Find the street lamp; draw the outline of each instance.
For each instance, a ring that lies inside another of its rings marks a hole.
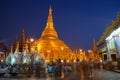
[[[31,53],[33,51],[32,44],[34,42],[34,38],[30,38],[28,41],[28,48]]]
[[[91,53],[92,51],[93,50],[88,50],[88,53]]]
[[[34,38],[30,38],[30,41],[31,43],[34,42]]]
[[[82,52],[82,49],[80,49],[80,52]]]

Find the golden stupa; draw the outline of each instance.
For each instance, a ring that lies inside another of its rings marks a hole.
[[[41,35],[41,38],[37,40],[32,44],[31,51],[34,51],[36,49],[40,55],[40,53],[44,53],[46,59],[49,60],[54,60],[61,59],[66,60],[64,59],[71,60],[72,58],[72,51],[63,41],[58,38],[58,35],[54,27],[52,15],[52,9],[50,6],[49,13],[47,21],[46,26]]]

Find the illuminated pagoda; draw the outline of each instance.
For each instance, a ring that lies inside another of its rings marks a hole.
[[[41,58],[43,61],[44,59],[44,55],[43,54],[39,55],[37,51],[35,49],[34,52],[31,53],[29,49],[29,46],[30,42],[25,38],[25,34],[24,29],[22,29],[22,33],[19,42],[17,39],[17,35],[16,38],[12,46],[11,45],[11,49],[8,56],[6,58],[6,63],[9,64],[13,65],[14,64],[32,64],[30,63],[34,64],[32,63],[36,64],[34,63],[39,63]]]
[[[27,42],[27,38],[26,40],[24,29],[22,29],[22,31],[21,35],[20,40],[17,39],[17,35],[16,34],[16,38],[13,44],[13,51],[14,53],[16,49],[18,44],[19,44],[18,49],[19,52],[25,52],[23,51],[27,48],[25,47],[29,45]]]
[[[24,30],[23,28],[22,32],[19,44],[19,51],[22,52],[25,50],[27,44],[28,45],[26,42],[28,41],[25,39],[25,35]]]
[[[47,21],[46,26],[41,35],[41,38],[37,40],[32,44],[31,51],[34,51],[35,49],[40,53],[38,54],[44,53],[46,60],[56,60],[60,58],[60,59],[65,60],[65,59],[70,60],[72,59],[72,55],[73,55],[72,51],[63,41],[59,39],[58,35],[54,27],[53,19],[52,14],[52,7],[50,7],[49,12],[48,18]]]

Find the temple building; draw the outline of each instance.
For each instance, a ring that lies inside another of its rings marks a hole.
[[[30,42],[27,38],[26,40],[24,29],[22,29],[22,33],[19,41],[17,38],[17,35],[16,38],[12,46],[11,47],[10,51],[7,57],[6,56],[6,60],[5,60],[7,64],[12,64],[10,65],[17,64],[35,64],[40,62],[42,58],[43,61],[44,59],[44,55],[42,54],[38,54],[38,53],[35,49],[34,52],[31,53],[30,50]]]
[[[19,51],[22,52],[23,52],[26,47],[27,46],[28,46],[26,38],[25,40],[25,35],[24,30],[23,28],[22,32],[19,44]]]
[[[107,62],[111,61],[114,62],[118,61],[120,65],[120,59],[119,61],[120,57],[120,14],[118,14],[116,20],[112,21],[112,23],[111,24],[107,26],[105,31],[98,41],[97,44],[98,50],[96,51],[102,55],[102,57],[103,61]]]
[[[26,46],[28,50],[30,53],[30,41],[25,37],[25,33],[23,28],[22,30],[22,34],[21,32],[20,40],[19,41],[17,35],[16,38],[12,46],[13,46],[13,50],[12,50],[14,53],[18,45],[18,52],[24,52],[24,51],[26,48]]]
[[[8,48],[6,44],[4,44],[6,43],[0,40],[0,62],[4,61],[6,57],[8,54]]]
[[[68,59],[70,60],[75,57],[71,55],[73,55],[73,54],[71,49],[61,40],[59,38],[54,26],[52,14],[52,8],[50,7],[47,21],[46,26],[41,35],[40,39],[36,40],[32,45],[31,49],[32,53],[35,49],[40,53],[38,54],[43,53],[44,53],[46,60],[55,60],[59,59],[59,58],[63,60]]]
[[[45,29],[43,31],[41,35],[41,38],[31,43],[31,41],[26,39],[24,29],[22,29],[22,33],[19,41],[17,38],[17,35],[16,38],[11,48],[11,50],[9,54],[6,58],[6,63],[9,64],[32,64],[30,63],[34,64],[38,63],[42,61],[47,61],[45,62],[52,60],[56,60],[58,59],[65,60],[69,61],[74,60],[76,59],[75,55],[72,51],[63,41],[58,38],[58,35],[54,27],[52,15],[52,9],[50,6],[48,18]]]

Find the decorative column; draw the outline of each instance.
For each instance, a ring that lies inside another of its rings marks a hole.
[[[110,46],[109,48],[110,45],[108,41],[106,42],[107,46],[107,62],[112,60],[110,50]]]
[[[116,35],[114,39],[116,51],[117,55],[116,53],[117,58],[120,58],[120,46],[119,41],[120,43],[119,38],[120,36],[118,35]]]

